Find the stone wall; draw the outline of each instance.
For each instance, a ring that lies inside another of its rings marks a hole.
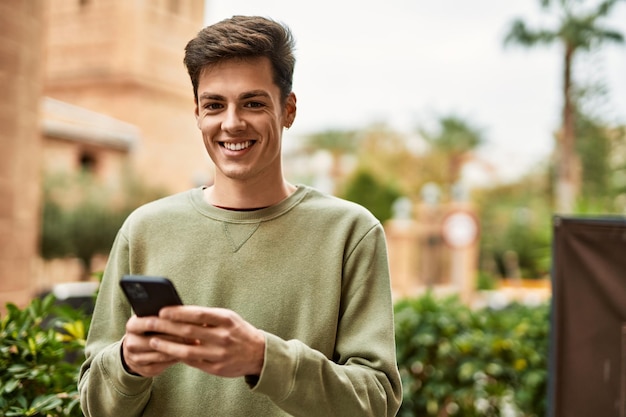
[[[203,27],[203,0],[191,0],[139,2],[120,0],[94,1],[56,0],[48,4],[46,23],[47,27],[46,44],[47,58],[44,77],[45,95],[132,124],[139,129],[140,139],[134,145],[129,157],[138,177],[149,185],[172,193],[182,191],[199,184],[212,181],[212,164],[205,150],[194,116],[193,90],[183,63],[184,46]]]
[[[32,297],[32,285],[38,242],[40,219],[40,157],[39,104],[41,96],[41,81],[43,26],[43,0],[29,0],[25,1],[4,1],[0,3],[0,96],[0,186],[0,280],[2,287],[0,294],[0,306],[4,306],[7,301],[23,304]]]

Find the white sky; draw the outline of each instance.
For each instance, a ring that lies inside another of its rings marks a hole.
[[[481,153],[486,160],[494,164],[500,180],[517,175],[548,155],[553,145],[552,132],[559,126],[560,112],[561,59],[558,47],[539,47],[529,50],[516,47],[503,48],[502,40],[511,20],[518,16],[535,25],[551,23],[549,16],[539,11],[538,0],[384,0],[327,0],[305,1],[283,0],[207,0],[206,23],[213,23],[236,14],[266,16],[284,22],[292,29],[297,43],[297,61],[294,79],[294,90],[298,99],[298,117],[285,139],[330,128],[363,128],[375,121],[382,121],[401,131],[411,132],[416,125],[432,125],[439,116],[453,113],[484,129],[487,143]],[[606,45],[587,64],[587,70],[594,78],[605,78],[611,90],[607,114],[611,119],[626,122],[626,45]],[[617,6],[609,25],[626,34],[626,3]]]

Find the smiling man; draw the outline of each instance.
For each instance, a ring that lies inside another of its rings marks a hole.
[[[86,416],[394,416],[400,406],[401,386],[396,363],[391,295],[385,239],[381,224],[366,209],[302,185],[290,184],[283,175],[281,155],[283,129],[291,127],[296,115],[296,98],[291,88],[295,62],[292,35],[285,26],[265,18],[236,16],[203,29],[186,47],[185,63],[194,88],[196,122],[216,171],[213,185],[200,187],[147,204],[130,215],[117,235],[102,281],[86,347],[86,359],[79,378],[80,403]],[[130,274],[166,276],[174,283],[185,305],[161,308],[158,316],[136,317],[119,288],[120,277]]]

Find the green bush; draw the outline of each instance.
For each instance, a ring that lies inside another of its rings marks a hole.
[[[516,304],[501,310],[482,309],[472,310],[459,302],[455,297],[440,299],[428,294],[416,299],[399,301],[395,306],[397,351],[404,392],[404,399],[398,417],[423,416],[516,416],[544,416],[546,411],[549,310],[547,305],[528,307]]]
[[[47,176],[44,181],[43,196],[42,224],[40,250],[42,257],[46,259],[74,256],[81,260],[86,270],[84,278],[91,272],[91,261],[94,255],[108,253],[116,235],[124,220],[136,207],[165,195],[164,191],[146,186],[129,180],[120,186],[119,190],[110,187],[106,187],[90,175],[82,173],[78,175],[60,174]]]
[[[392,218],[393,214],[392,204],[402,195],[391,184],[384,184],[371,173],[360,169],[350,180],[346,187],[345,191],[341,196],[346,199],[357,203],[369,209],[375,217],[383,223]]]
[[[549,310],[547,305],[528,307],[516,304],[498,311],[489,309],[471,310],[454,297],[440,298],[427,294],[418,298],[398,301],[395,306],[397,352],[404,393],[403,403],[398,416],[452,416],[475,417],[513,416],[517,417],[544,416],[546,411]],[[81,416],[76,384],[90,318],[75,309],[56,306],[54,297],[50,295],[43,300],[35,299],[23,310],[7,303],[7,313],[0,322],[0,416]]]
[[[54,295],[49,295],[43,299],[35,299],[23,310],[10,303],[6,305],[6,315],[0,320],[0,416],[83,416],[80,409],[77,388],[78,369],[84,358],[83,352],[89,320],[84,314],[69,307],[56,306]]]

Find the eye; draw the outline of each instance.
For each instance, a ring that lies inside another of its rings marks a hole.
[[[203,108],[209,111],[214,111],[222,109],[224,107],[223,104],[216,102],[210,102],[205,104],[204,104]]]
[[[250,108],[260,108],[265,107],[265,103],[260,102],[256,101],[250,101],[252,102],[248,102],[243,106]]]

